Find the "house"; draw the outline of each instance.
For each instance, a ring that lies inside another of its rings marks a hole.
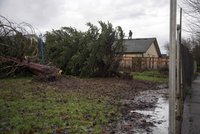
[[[161,54],[159,46],[157,41],[156,38],[138,38],[134,39],[124,39],[125,50],[124,53],[124,57],[161,57]]]
[[[121,66],[120,67],[124,69],[128,69],[130,71],[152,70],[166,67],[168,67],[168,57],[162,57],[158,43],[156,39],[157,38],[138,38],[136,39],[126,39],[124,40],[124,44],[125,48],[123,57],[121,62]]]

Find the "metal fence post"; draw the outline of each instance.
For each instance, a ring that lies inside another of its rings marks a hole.
[[[39,53],[40,63],[43,64],[44,64],[44,43],[42,39],[43,35],[42,37],[42,34],[39,35],[38,43]]]
[[[176,89],[177,87],[177,93],[176,91],[177,95],[176,93],[177,97],[176,96],[177,100],[177,112],[176,117],[177,117],[179,118],[176,118],[177,124],[177,130],[176,128],[177,132],[175,133],[180,134],[181,132],[181,118],[182,108],[181,104],[182,106],[182,101],[180,100],[182,100],[181,96],[180,81],[180,39],[179,41],[180,37],[180,25],[177,25],[177,53],[176,57],[177,55],[176,59],[177,71],[176,70],[177,76],[177,80],[176,87],[177,85]]]

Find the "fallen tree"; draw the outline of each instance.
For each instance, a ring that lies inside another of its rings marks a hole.
[[[54,30],[51,32],[47,32],[46,35],[45,48],[46,60],[51,62],[60,67],[66,75],[67,74],[74,75],[84,77],[106,77],[115,76],[118,72],[119,65],[121,60],[123,56],[124,47],[123,42],[124,34],[122,28],[118,26],[114,28],[110,22],[104,23],[106,22],[99,21],[99,27],[94,25],[90,23],[87,23],[88,29],[86,32],[82,32],[74,28],[70,27],[63,27],[58,30]]]
[[[9,64],[12,65],[13,69],[14,68],[18,67],[16,68],[23,70],[28,70],[34,74],[43,78],[50,79],[54,79],[60,75],[61,75],[62,72],[63,71],[58,68],[54,66],[42,65],[42,64],[30,62],[28,59],[20,59],[20,60],[16,58],[12,57],[4,57],[0,56],[0,62],[3,63]],[[5,67],[4,69],[6,69]]]
[[[22,73],[26,70],[27,70],[36,75],[45,78],[53,78],[57,77],[57,75],[61,73],[61,69],[52,66],[42,65],[36,62],[39,62],[38,53],[38,38],[35,33],[34,28],[29,24],[23,22],[23,23],[18,24],[10,21],[6,18],[2,16],[0,16],[0,77],[12,76],[18,73]],[[31,59],[33,60],[28,60]]]

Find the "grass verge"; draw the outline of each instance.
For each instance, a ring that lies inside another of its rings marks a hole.
[[[95,133],[93,134],[101,133],[102,127],[108,123],[110,119],[114,120],[118,116],[112,117],[113,113],[118,114],[116,108],[106,103],[105,98],[102,97],[102,100],[96,100],[88,98],[86,94],[81,94],[68,91],[69,92],[64,92],[56,88],[45,83],[32,82],[31,78],[10,78],[8,79],[0,79],[0,133],[81,133],[85,134],[90,133]]]
[[[159,71],[146,71],[142,72],[132,72],[131,75],[132,75],[134,79],[139,80],[150,81],[160,83],[168,83],[168,76],[160,74]]]

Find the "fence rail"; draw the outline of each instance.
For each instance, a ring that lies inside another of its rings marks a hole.
[[[121,62],[120,67],[122,70],[131,71],[137,71],[152,70],[156,70],[164,67],[168,67],[169,61],[168,57],[161,57],[163,58],[159,57],[123,57],[122,61]]]

